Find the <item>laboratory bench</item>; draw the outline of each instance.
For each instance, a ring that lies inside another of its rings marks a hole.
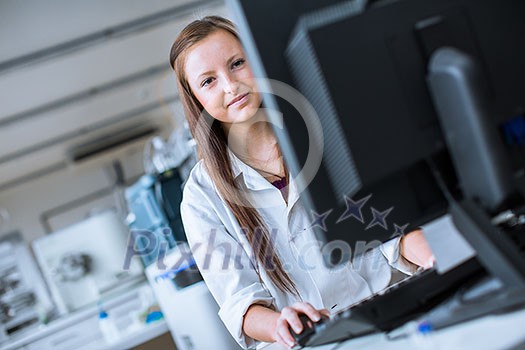
[[[100,330],[98,317],[99,311],[96,305],[61,317],[51,321],[47,324],[29,328],[22,333],[15,335],[0,345],[0,350],[12,350],[16,349],[33,350],[49,349],[60,350],[90,350],[94,349],[103,350],[131,349],[160,337],[171,340],[172,349],[176,348],[171,338],[167,324],[164,319],[157,320],[147,324],[143,323],[133,322],[132,314],[136,313],[141,308],[139,294],[141,288],[150,288],[147,284],[143,283],[109,299],[104,302],[104,308],[113,319],[120,333],[118,340],[109,344],[105,341]]]

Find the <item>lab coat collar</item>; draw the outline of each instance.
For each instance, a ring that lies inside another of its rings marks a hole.
[[[231,166],[234,177],[235,178],[237,178],[243,171],[243,167],[247,165],[241,161],[229,148],[228,150],[229,158],[231,162]]]
[[[241,160],[230,150],[228,150],[233,174],[236,180],[242,180],[248,189],[255,190],[268,189],[273,187],[267,180],[254,169],[245,163]]]
[[[234,177],[237,180],[242,180],[247,188],[254,191],[266,189],[270,189],[277,190],[274,186],[267,181],[261,174],[238,158],[232,151],[228,149],[229,155],[231,162],[231,166]],[[299,195],[294,178],[290,176],[289,178],[288,208],[291,208],[299,198]]]

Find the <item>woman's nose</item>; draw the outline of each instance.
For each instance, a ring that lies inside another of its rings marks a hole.
[[[228,94],[236,95],[238,92],[240,84],[238,80],[231,76],[226,76],[224,80],[224,92]]]

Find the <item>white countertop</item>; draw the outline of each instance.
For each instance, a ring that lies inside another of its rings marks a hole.
[[[104,350],[116,350],[129,349],[135,347],[159,336],[169,331],[167,324],[164,320],[159,320],[146,325],[141,328],[125,334],[121,336],[117,342],[109,344],[102,340],[94,344],[92,344],[93,348]]]

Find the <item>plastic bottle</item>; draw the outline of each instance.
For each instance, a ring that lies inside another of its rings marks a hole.
[[[109,316],[107,312],[101,309],[99,313],[99,326],[104,338],[107,343],[112,343],[116,342],[119,338],[119,332],[116,326],[113,321]]]
[[[411,348],[422,350],[438,350],[442,348],[439,343],[438,339],[436,337],[432,324],[428,322],[424,321],[420,322],[416,321],[412,321],[405,326],[408,327],[408,334],[411,345]]]

